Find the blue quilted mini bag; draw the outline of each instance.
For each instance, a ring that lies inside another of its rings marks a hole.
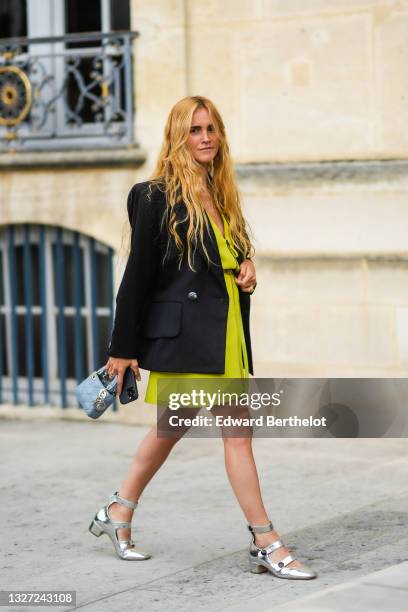
[[[99,369],[93,372],[76,387],[76,396],[79,403],[90,418],[96,419],[102,415],[113,402],[117,392],[117,374],[111,380],[105,365]]]

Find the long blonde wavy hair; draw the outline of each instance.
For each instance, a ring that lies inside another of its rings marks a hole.
[[[176,103],[171,110],[164,129],[164,140],[154,169],[149,179],[149,198],[154,187],[166,192],[167,208],[166,220],[169,237],[168,248],[172,239],[179,253],[179,267],[184,257],[184,245],[179,235],[177,225],[184,220],[176,217],[175,205],[181,201],[186,205],[188,225],[187,232],[187,257],[190,268],[194,270],[192,259],[193,246],[200,242],[208,260],[210,260],[204,241],[204,227],[208,231],[208,220],[200,201],[202,182],[199,163],[195,160],[187,144],[194,112],[201,107],[207,109],[219,140],[219,148],[216,156],[209,165],[207,185],[215,204],[226,217],[234,244],[246,257],[252,257],[255,250],[249,238],[241,207],[241,200],[235,177],[224,125],[220,114],[214,105],[208,98],[201,96],[187,96]]]

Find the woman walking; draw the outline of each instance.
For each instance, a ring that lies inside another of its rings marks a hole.
[[[109,346],[108,372],[111,377],[117,374],[120,395],[125,369],[130,366],[141,381],[139,367],[150,371],[145,400],[149,404],[161,404],[167,400],[158,393],[159,379],[186,381],[194,379],[248,379],[253,372],[249,325],[250,297],[256,286],[256,271],[252,261],[253,249],[246,230],[222,118],[212,102],[201,96],[190,96],[181,100],[172,108],[165,127],[164,140],[155,169],[149,181],[136,184],[129,193],[127,207],[132,230],[130,253],[116,300],[115,320]],[[250,435],[240,437],[223,435],[225,465],[229,480],[246,519],[252,537],[248,555],[250,570],[255,573],[270,572],[280,578],[307,579],[316,577],[316,573],[292,557],[274,529],[263,504]],[[145,560],[151,556],[137,547],[131,538],[131,519],[143,490],[166,459],[175,444],[182,436],[159,437],[155,424],[142,441],[120,488],[96,514],[89,529],[96,536],[108,534],[119,557],[126,560]]]

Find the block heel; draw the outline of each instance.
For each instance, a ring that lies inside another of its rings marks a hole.
[[[249,564],[250,572],[256,574],[260,574],[268,571],[267,568],[262,565],[255,563],[252,561],[250,561]]]
[[[99,537],[100,537],[104,532],[98,525],[95,521],[96,520],[93,520],[90,525],[89,528],[89,530],[94,536]]]

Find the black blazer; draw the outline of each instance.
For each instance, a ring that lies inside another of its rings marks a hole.
[[[134,184],[128,195],[127,208],[132,230],[130,253],[116,299],[115,318],[108,351],[109,356],[136,359],[142,369],[173,372],[224,373],[227,317],[229,300],[215,235],[212,227],[204,234],[205,244],[212,262],[208,266],[206,256],[198,243],[194,261],[195,272],[189,269],[186,255],[179,270],[176,245],[172,244],[164,264],[162,262],[166,249],[168,233],[165,223],[161,223],[165,215],[167,203],[164,193],[155,187],[152,191],[151,200],[147,199],[148,181]],[[238,287],[248,358],[249,373],[253,374],[249,321],[250,315],[250,293],[241,291]],[[187,254],[186,231],[189,224],[186,220],[177,226]],[[177,219],[186,218],[186,207],[182,201],[176,204]],[[239,253],[239,264],[243,261],[244,255]]]

